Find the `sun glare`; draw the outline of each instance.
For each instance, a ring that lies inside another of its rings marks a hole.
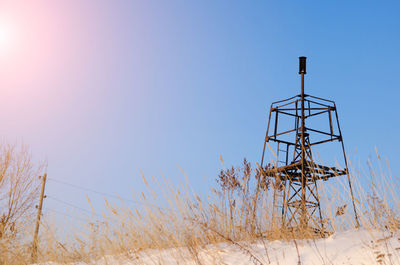
[[[4,56],[10,54],[15,47],[16,45],[16,30],[15,25],[9,21],[5,20],[7,19],[0,18],[0,55]]]

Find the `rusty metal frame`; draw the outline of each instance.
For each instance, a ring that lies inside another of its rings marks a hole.
[[[301,74],[301,94],[290,98],[274,102],[271,104],[261,163],[261,170],[263,166],[266,146],[269,141],[277,143],[277,161],[273,166],[262,172],[264,179],[271,178],[284,188],[274,189],[274,203],[280,206],[274,205],[274,209],[281,208],[282,227],[292,229],[303,229],[307,227],[320,232],[325,230],[321,209],[317,181],[325,180],[340,176],[347,176],[356,223],[359,227],[358,216],[354,201],[354,197],[348,167],[347,159],[338,117],[336,105],[334,101],[304,94],[304,70]],[[312,150],[313,146],[336,141],[341,144],[345,167],[341,169],[317,164],[313,161]],[[308,118],[325,114],[330,127],[328,131],[307,127],[306,122]],[[294,119],[294,128],[281,132],[279,128],[278,121],[283,114]],[[283,151],[286,144],[286,156],[285,160],[280,160],[279,153]],[[276,192],[283,192],[281,203],[276,200]],[[318,135],[321,139],[313,142],[309,134]],[[293,161],[288,160],[289,150],[293,151]],[[274,128],[271,135],[270,127]],[[277,214],[274,211],[273,216]]]

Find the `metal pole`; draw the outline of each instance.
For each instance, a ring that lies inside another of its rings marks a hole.
[[[33,242],[32,247],[32,253],[31,258],[32,256],[32,261],[34,264],[37,260],[38,241],[38,237],[40,222],[42,212],[43,202],[45,187],[46,182],[47,174],[44,174],[42,178],[42,184],[39,203],[35,229],[34,234]]]
[[[348,182],[351,196],[352,200],[353,207],[355,218],[356,224],[356,228],[359,228],[360,226],[359,220],[356,208],[354,195],[353,192],[348,165],[346,153],[341,131],[339,120],[337,112],[336,104],[334,104],[335,110],[335,114],[337,122],[337,126],[338,126],[340,140],[344,157],[345,164]]]
[[[305,123],[304,100],[304,75],[306,72],[306,57],[299,57],[299,72],[301,75],[301,225],[303,230],[307,225],[306,192],[306,186],[305,163]]]
[[[263,169],[263,165],[265,153],[266,144],[269,131],[270,124],[271,118],[272,106],[271,104],[269,115],[267,128],[266,135],[264,139],[264,145],[262,154],[261,165],[261,170]],[[263,171],[262,172],[263,174]]]
[[[304,108],[304,73],[302,73],[301,76],[301,183],[302,187],[301,200],[301,222],[302,228],[305,228],[306,224],[306,186],[305,165],[305,139],[304,135],[305,131],[305,122],[304,115],[305,117]]]

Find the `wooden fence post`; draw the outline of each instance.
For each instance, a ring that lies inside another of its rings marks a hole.
[[[43,202],[45,186],[46,182],[47,174],[44,174],[42,178],[42,184],[40,198],[38,209],[37,217],[36,221],[36,225],[34,233],[33,241],[32,246],[32,256],[31,254],[32,259],[32,263],[34,263],[37,261],[38,241],[38,237],[40,222],[42,211]]]

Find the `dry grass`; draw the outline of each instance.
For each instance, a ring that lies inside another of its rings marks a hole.
[[[58,224],[48,224],[45,217],[41,229],[39,252],[39,261],[56,261],[61,264],[77,261],[93,262],[94,260],[105,259],[109,255],[122,260],[131,260],[140,264],[144,255],[153,249],[175,248],[174,256],[181,261],[190,260],[193,264],[218,263],[218,254],[213,253],[206,257],[202,254],[209,244],[224,242],[236,245],[255,264],[268,264],[268,240],[279,239],[293,240],[293,236],[280,230],[276,220],[271,216],[273,184],[260,182],[260,173],[245,160],[240,167],[222,170],[218,177],[218,188],[210,190],[210,194],[201,196],[190,192],[191,188],[187,185],[175,188],[165,180],[147,179],[143,176],[143,180],[149,189],[133,199],[140,201],[142,206],[137,209],[128,206],[122,201],[117,204],[104,200],[105,211],[97,214],[104,216],[101,221],[88,221],[74,234],[66,238],[57,236]],[[398,210],[400,201],[397,193],[398,181],[391,176],[378,155],[377,170],[370,168],[366,173],[353,169],[353,182],[357,196],[356,206],[359,213],[362,227],[373,230],[391,231],[399,228]],[[341,231],[354,228],[354,219],[349,207],[343,207],[340,215],[336,214],[339,207],[350,203],[346,180],[339,177],[337,181],[329,181],[320,188],[326,224],[331,232]],[[21,223],[19,229],[20,233],[1,241],[2,252],[0,256],[0,264],[28,264],[30,260],[30,238],[32,227]],[[265,260],[255,255],[243,242],[250,242],[261,239],[265,247]],[[360,179],[365,180],[369,177],[368,185],[356,181]],[[161,263],[163,257],[153,261]],[[147,257],[156,259],[152,254]]]

